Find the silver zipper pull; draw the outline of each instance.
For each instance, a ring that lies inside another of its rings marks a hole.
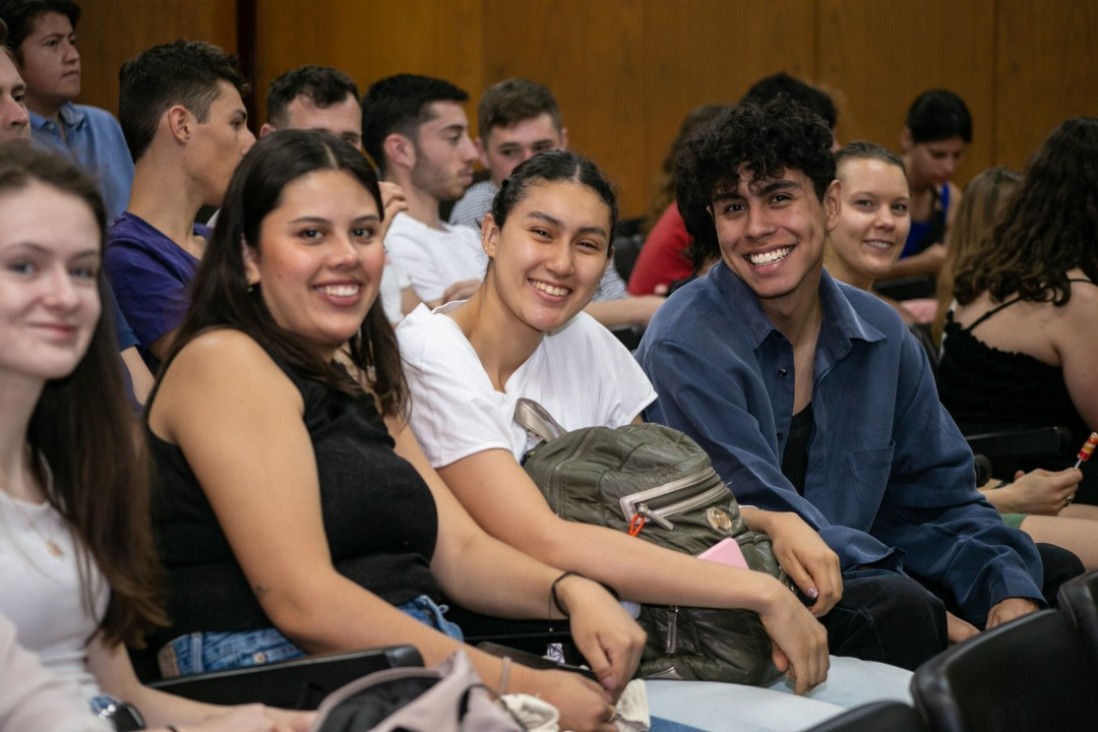
[[[637,513],[667,530],[673,530],[674,526],[670,521],[649,508],[647,504],[643,503],[637,507]]]

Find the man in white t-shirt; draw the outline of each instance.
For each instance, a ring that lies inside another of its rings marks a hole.
[[[471,182],[477,151],[468,134],[468,122],[462,104],[469,99],[467,93],[447,81],[404,73],[377,81],[368,89],[362,101],[363,143],[386,181],[398,184],[404,191],[408,209],[394,218],[385,239],[386,249],[397,266],[410,277],[417,296],[431,307],[453,300],[464,299],[480,284],[487,262],[477,232],[467,227],[454,227],[440,220],[439,203],[456,200]]]
[[[303,129],[327,132],[362,150],[362,117],[357,84],[346,74],[332,67],[305,64],[285,72],[272,81],[267,93],[267,117],[259,132],[261,138],[278,129]],[[394,325],[421,302],[411,285],[411,280],[387,256],[379,294],[387,317]],[[406,208],[404,193],[396,184],[382,182],[381,190],[385,212],[384,224],[390,224],[395,215]]]

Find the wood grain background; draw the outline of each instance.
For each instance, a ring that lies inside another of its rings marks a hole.
[[[1081,0],[773,0],[767,3],[738,0],[83,0],[84,17],[78,30],[85,68],[83,101],[116,110],[118,65],[149,45],[181,37],[208,40],[233,52],[242,51],[255,88],[256,129],[262,121],[266,87],[275,75],[303,63],[329,64],[349,72],[363,88],[380,77],[403,71],[440,76],[456,83],[472,95],[469,114],[475,117],[475,101],[486,86],[508,76],[522,75],[548,85],[558,97],[574,148],[599,161],[618,185],[625,215],[643,215],[657,183],[659,167],[684,115],[697,104],[737,100],[754,80],[782,69],[829,89],[840,108],[840,139],[871,139],[896,149],[906,108],[917,93],[936,86],[954,89],[966,99],[975,117],[974,142],[957,178],[962,183],[990,164],[1022,165],[1053,127],[1066,117],[1098,113],[1098,1]]]

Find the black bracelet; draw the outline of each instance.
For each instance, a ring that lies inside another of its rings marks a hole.
[[[565,571],[551,583],[550,590],[550,598],[552,603],[565,618],[569,618],[569,613],[560,601],[557,592],[557,586],[561,581],[570,576],[582,577],[578,573],[571,571]]]
[[[180,732],[180,730],[174,725],[169,724],[165,727],[168,732]]]

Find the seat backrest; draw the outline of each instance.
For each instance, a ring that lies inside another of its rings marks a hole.
[[[307,710],[316,709],[324,697],[348,683],[376,671],[398,667],[414,667],[424,665],[421,656],[413,646],[404,645],[347,653],[329,654],[273,663],[267,665],[194,675],[160,681],[149,685],[154,688],[193,700],[214,704],[232,705],[257,702],[281,708]]]
[[[1058,608],[1067,615],[1087,643],[1093,656],[1098,664],[1098,571],[1093,571],[1061,584],[1058,594]]]
[[[807,732],[927,732],[927,728],[918,712],[911,706],[896,701],[873,703],[854,708],[812,728]]]
[[[1054,610],[1045,610],[985,632],[934,657],[916,671],[912,686],[916,704],[933,729],[939,732],[1081,732],[1095,729],[1096,714],[1093,699],[1098,686],[1098,670],[1080,636],[1066,615]]]

